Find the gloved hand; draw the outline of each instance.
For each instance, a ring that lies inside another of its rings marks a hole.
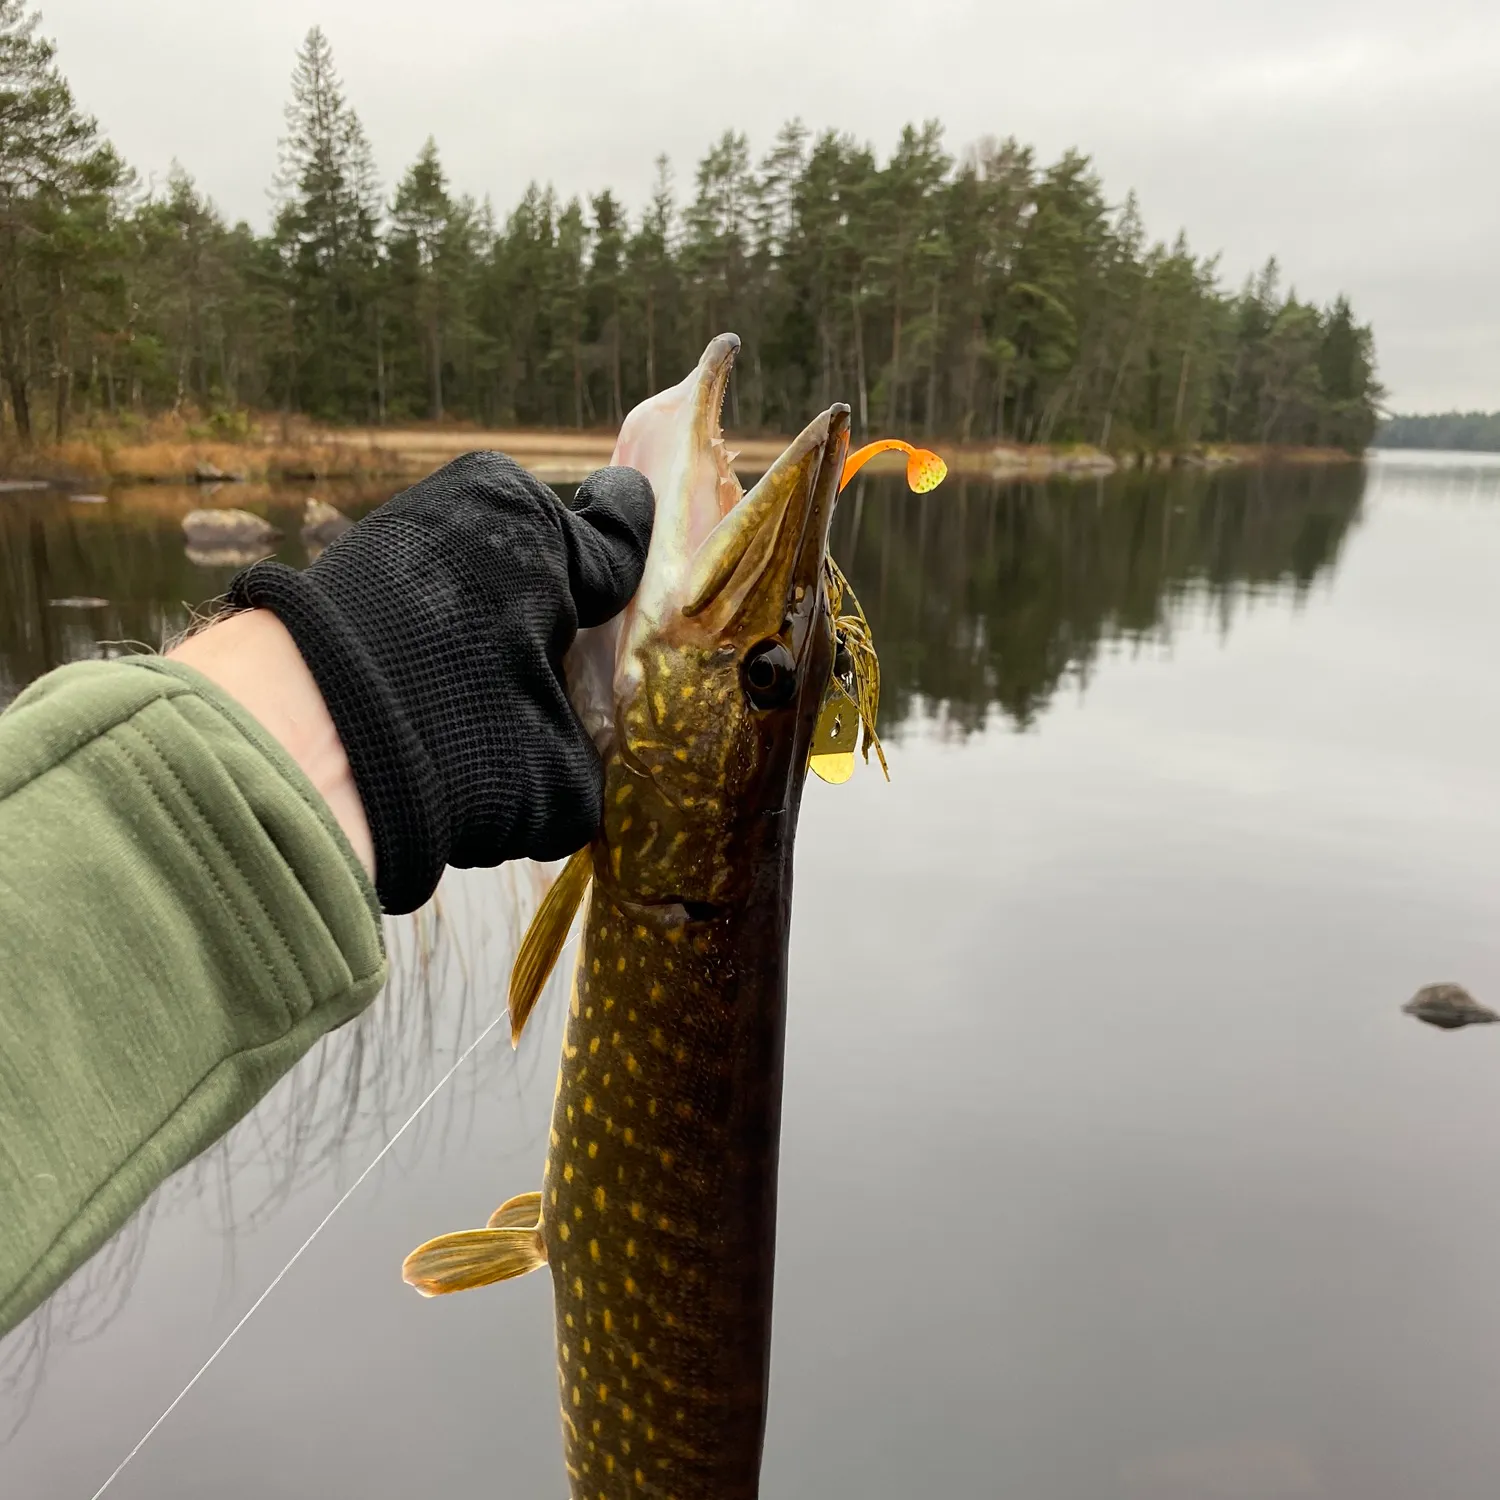
[[[289,630],[317,682],[344,746],[374,839],[377,890],[385,912],[412,912],[430,897],[445,866],[490,866],[515,857],[560,858],[585,844],[601,818],[602,766],[566,695],[562,662],[578,628],[610,619],[632,598],[642,574],[655,511],[646,477],[627,467],[602,469],[583,483],[571,510],[546,486],[499,452],[475,452],[455,460],[364,518],[301,573],[275,562],[259,562],[236,576],[228,593],[232,605],[271,610]]]

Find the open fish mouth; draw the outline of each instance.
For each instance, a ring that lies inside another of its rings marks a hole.
[[[735,456],[725,442],[721,418],[740,339],[731,332],[714,337],[684,380],[637,405],[624,420],[611,461],[644,472],[656,497],[656,520],[642,580],[634,598],[616,622],[580,633],[566,663],[571,698],[587,730],[603,753],[616,739],[618,708],[640,690],[642,655],[656,645],[680,640],[686,623],[726,644],[732,636],[742,647],[790,628],[798,656],[807,631],[793,628],[820,579],[848,430],[848,407],[835,406],[810,422],[747,494],[734,473]]]

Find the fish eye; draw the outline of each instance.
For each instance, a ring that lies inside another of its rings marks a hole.
[[[779,640],[771,639],[760,642],[747,653],[742,669],[742,675],[747,695],[756,707],[766,709],[784,707],[791,699],[796,689],[796,663],[787,647]]]

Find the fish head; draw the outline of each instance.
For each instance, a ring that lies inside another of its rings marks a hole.
[[[769,853],[790,847],[816,719],[832,670],[834,643],[824,579],[829,527],[848,444],[849,408],[836,405],[810,422],[748,493],[742,491],[723,441],[719,414],[739,339],[726,334],[712,341],[689,378],[633,410],[623,426],[614,460],[640,468],[652,482],[657,506],[654,532],[640,589],[618,625],[612,684],[612,725],[604,744],[605,812],[596,847],[596,875],[630,904],[709,914],[742,900]]]

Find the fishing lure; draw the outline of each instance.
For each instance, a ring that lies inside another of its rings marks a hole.
[[[831,554],[825,558],[825,582],[836,641],[835,667],[821,705],[808,767],[827,783],[843,784],[854,772],[856,742],[863,729],[862,753],[867,764],[872,747],[888,782],[889,770],[875,727],[880,695],[880,670],[870,629],[857,597]],[[840,492],[867,462],[881,452],[896,450],[908,454],[906,481],[913,492],[923,495],[940,485],[947,474],[947,463],[937,454],[897,439],[883,439],[863,446],[845,460],[840,481]]]

